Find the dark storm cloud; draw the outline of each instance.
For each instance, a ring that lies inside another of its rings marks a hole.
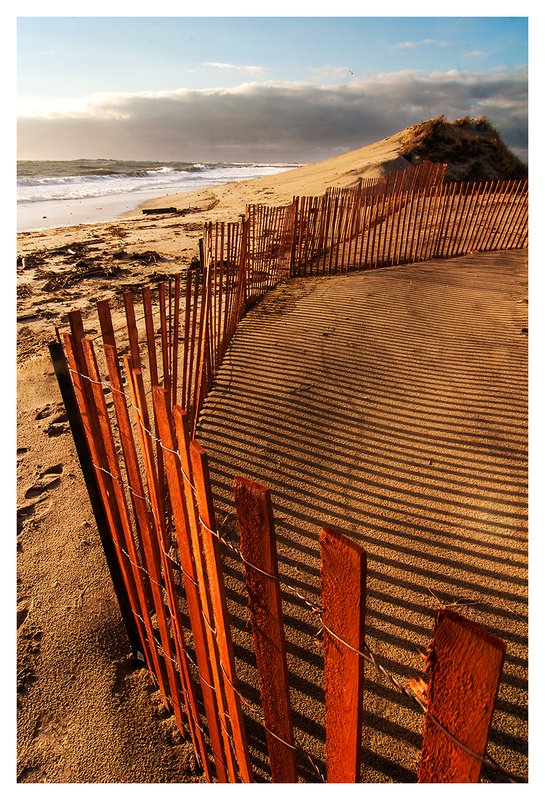
[[[425,75],[408,71],[375,76],[334,87],[289,83],[250,83],[231,89],[168,92],[152,95],[106,95],[90,100],[86,107],[54,117],[22,117],[19,123],[19,158],[60,158],[93,157],[181,159],[196,160],[314,160],[359,147],[390,135],[412,124],[442,114],[451,119],[468,115],[489,117],[509,145],[524,155],[527,144],[527,73],[521,72],[474,74],[451,72]]]

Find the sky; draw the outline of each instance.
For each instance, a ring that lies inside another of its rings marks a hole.
[[[17,13],[17,154],[19,159],[108,158],[199,161],[314,161],[363,146],[426,119],[443,114],[448,118],[487,116],[518,155],[527,159],[528,115],[528,21],[525,16],[406,17],[318,16],[163,16],[157,8],[157,16],[115,16],[115,3],[106,5],[114,16],[51,14],[54,4],[48,4],[48,16],[25,12],[23,2]],[[327,6],[341,14],[342,4]]]

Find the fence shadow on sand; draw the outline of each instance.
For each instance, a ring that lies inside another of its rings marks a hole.
[[[203,409],[196,437],[208,450],[219,524],[225,538],[236,541],[233,501],[233,476],[242,474],[270,487],[274,505],[280,578],[318,602],[320,579],[318,536],[321,526],[331,525],[360,543],[368,552],[366,641],[387,669],[400,680],[421,673],[420,652],[432,637],[433,611],[449,605],[507,642],[507,654],[489,741],[489,753],[506,768],[521,776],[526,772],[527,743],[526,534],[526,412],[526,253],[511,251],[342,276],[290,281],[270,293],[242,320]],[[416,782],[421,743],[422,716],[403,696],[387,685],[370,665],[365,668],[362,780],[372,782]],[[289,591],[283,596],[294,725],[297,741],[324,770],[323,662],[318,619]],[[259,703],[241,562],[226,551],[224,565],[240,689],[249,700]],[[248,722],[248,742],[254,752],[256,779],[268,779],[264,730]],[[310,763],[300,760],[301,779],[315,780]],[[484,780],[499,780],[485,768]]]

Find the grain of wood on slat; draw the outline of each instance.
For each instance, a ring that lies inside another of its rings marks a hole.
[[[192,467],[200,520],[201,534],[216,628],[216,634],[222,670],[225,678],[224,685],[232,728],[236,757],[242,782],[248,783],[253,781],[252,771],[248,749],[244,719],[242,712],[235,667],[229,618],[222,567],[220,557],[218,540],[212,531],[216,531],[216,525],[206,452],[194,439],[190,447]]]
[[[321,577],[324,636],[324,667],[327,783],[359,783],[361,754],[364,661],[356,651],[362,651],[365,641],[366,553],[359,545],[334,529],[326,528],[320,532]]]
[[[243,559],[259,682],[267,739],[272,778],[274,783],[297,783],[295,748],[293,733],[281,596],[280,592],[274,523],[270,493],[267,488],[245,478],[237,477],[234,483],[234,490],[240,546]]]
[[[485,751],[505,655],[505,643],[479,626],[449,609],[437,611],[433,644],[428,660],[430,674],[427,692],[428,712],[451,734],[470,750],[481,756]],[[451,741],[427,715],[425,719],[418,783],[477,783],[483,764]]]

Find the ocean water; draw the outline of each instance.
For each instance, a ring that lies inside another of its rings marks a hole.
[[[146,200],[171,194],[205,188],[224,183],[251,179],[284,171],[298,164],[249,163],[245,164],[170,162],[148,162],[105,160],[77,160],[73,161],[19,161],[17,165],[17,231],[25,231],[111,220],[122,213],[133,209]]]

